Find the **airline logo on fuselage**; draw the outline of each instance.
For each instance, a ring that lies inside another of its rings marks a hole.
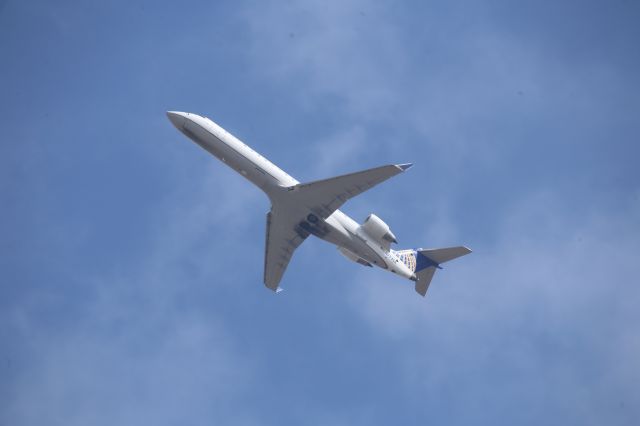
[[[410,249],[408,250],[403,250],[394,252],[402,262],[413,272],[415,273],[417,260],[416,259],[416,252]]]

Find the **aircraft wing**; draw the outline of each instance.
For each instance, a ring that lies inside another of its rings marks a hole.
[[[298,184],[288,189],[293,192],[291,195],[296,198],[298,202],[308,206],[318,217],[326,218],[343,205],[347,200],[408,169],[413,164],[402,164],[398,165],[388,165],[308,183]]]
[[[294,210],[298,212],[308,210],[299,208],[304,206],[323,219],[328,217],[349,199],[408,169],[412,164],[402,164],[398,165],[389,165],[327,179],[297,185],[290,187],[288,195],[292,205],[298,207]],[[281,205],[275,204],[267,215],[264,279],[265,286],[277,292],[279,283],[296,248],[311,234],[321,236],[328,231],[321,222],[313,221],[307,216],[297,217],[296,213],[289,211]]]
[[[277,208],[272,207],[271,211],[267,214],[264,275],[264,282],[267,287],[274,291],[278,291],[278,285],[296,248],[304,241],[309,234],[296,231],[296,225],[300,222],[290,217],[284,212],[279,212]]]

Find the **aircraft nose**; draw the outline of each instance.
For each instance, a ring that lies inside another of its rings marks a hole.
[[[185,113],[177,111],[167,111],[167,116],[173,125],[180,130],[182,130],[184,122],[185,122]]]

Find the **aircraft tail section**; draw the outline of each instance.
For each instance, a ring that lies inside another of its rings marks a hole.
[[[412,249],[395,252],[409,269],[415,272],[417,280],[415,282],[415,290],[424,297],[435,273],[436,269],[442,269],[440,265],[441,264],[472,252],[469,248],[462,246],[452,247],[436,249]]]

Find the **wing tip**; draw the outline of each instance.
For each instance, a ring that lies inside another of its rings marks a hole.
[[[403,164],[398,164],[395,166],[402,170],[403,172],[407,170],[413,166],[413,163],[405,163]]]
[[[284,289],[278,285],[274,286],[267,284],[265,284],[265,287],[270,290],[275,294],[281,293]]]

